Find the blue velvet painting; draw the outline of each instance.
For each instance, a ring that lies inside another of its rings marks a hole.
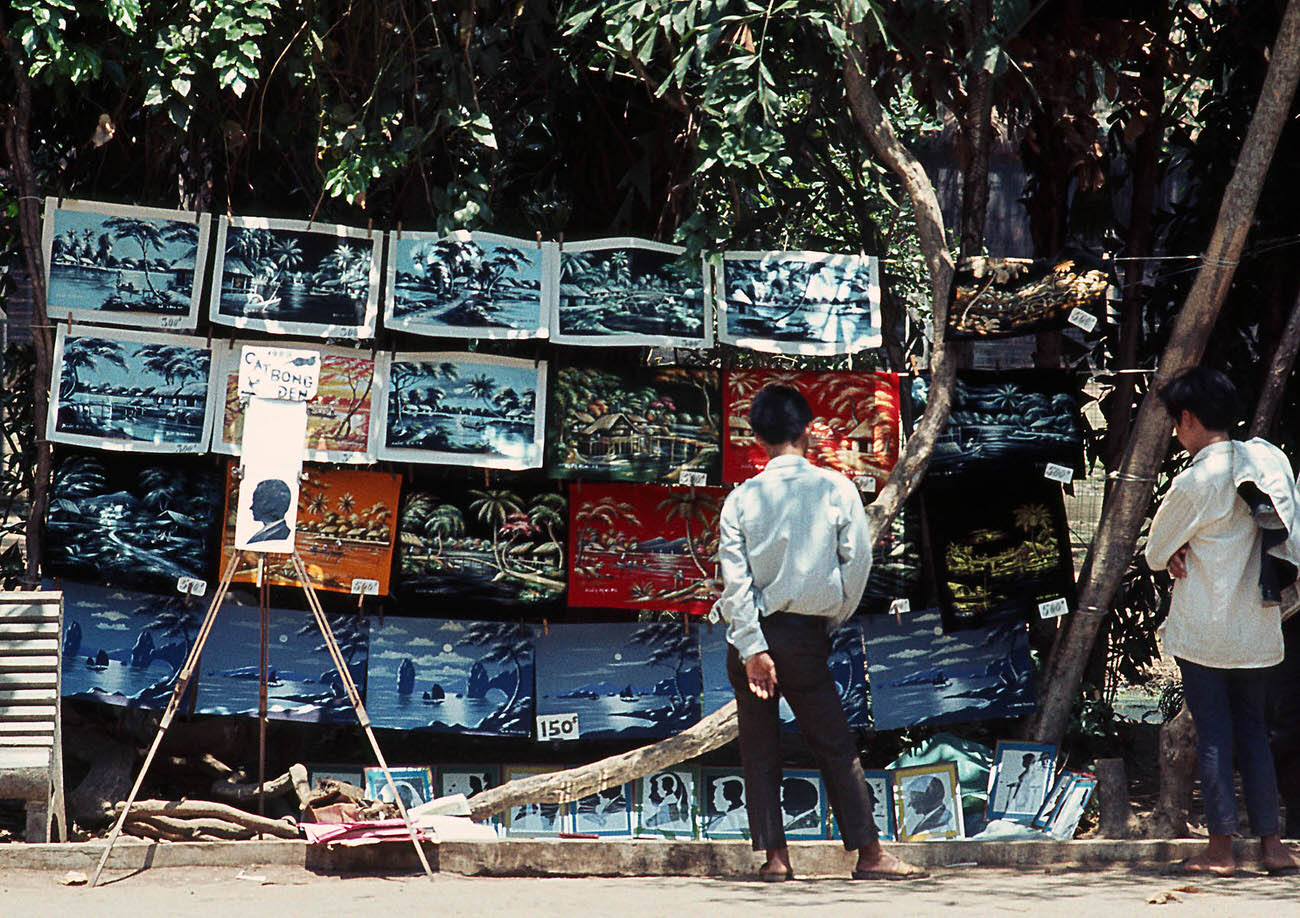
[[[317,723],[355,724],[358,720],[313,617],[307,610],[269,609],[268,648],[268,718]],[[237,605],[228,600],[223,604],[201,658],[197,709],[198,713],[258,715],[260,624],[256,606]],[[366,623],[351,615],[329,617],[331,627],[359,691],[364,695],[367,677],[368,636]]]
[[[699,721],[701,681],[698,645],[694,635],[686,632],[678,622],[551,625],[549,634],[537,640],[537,715],[578,713],[579,733],[583,739],[646,738],[671,736]]]
[[[571,804],[573,832],[605,836],[626,836],[632,834],[631,800],[634,783],[627,783],[614,786],[576,800]]]
[[[921,518],[917,500],[909,500],[895,517],[891,527],[875,541],[870,576],[857,612],[870,614],[887,611],[895,599],[907,599],[912,606],[919,606],[923,601],[924,589],[920,540]]]
[[[516,623],[476,622],[389,617],[380,625],[371,625],[367,710],[376,726],[396,729],[522,737],[531,737],[534,723],[534,656],[532,627]]]
[[[898,616],[876,615],[865,618],[867,662],[877,731],[903,727],[1015,717],[1033,712],[1035,705],[1033,670],[1024,616],[1015,614],[999,617],[982,626],[945,633],[940,611],[926,608]]]

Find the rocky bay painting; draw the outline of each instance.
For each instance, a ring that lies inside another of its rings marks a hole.
[[[873,256],[837,255],[815,252],[763,251],[732,251],[716,259],[715,288],[721,340],[750,349],[784,354],[823,355],[849,354],[881,346],[880,284],[878,259]]]
[[[643,777],[637,783],[638,794],[636,807],[635,832],[637,836],[661,837],[678,840],[688,840],[700,837],[698,800],[699,768],[691,766],[676,766]]]
[[[876,730],[891,730],[914,726],[1016,717],[1031,713],[1035,706],[1033,667],[1024,617],[1016,614],[1000,615],[981,627],[946,632],[938,608],[913,611],[899,616],[877,615],[865,617],[866,651]]]
[[[577,714],[580,739],[636,739],[668,737],[696,723],[700,717],[701,672],[699,647],[693,635],[675,622],[552,624],[547,634],[536,639],[536,715]]]
[[[1111,273],[1100,260],[1075,253],[1066,253],[1051,259],[995,258],[980,256],[961,260],[954,275],[947,324],[949,337],[986,338],[1025,334],[1064,327],[1073,309],[1080,309],[1096,320],[1104,318],[1106,292],[1111,283]]]
[[[216,256],[209,314],[215,324],[282,334],[327,338],[369,339],[374,336],[378,311],[383,234],[345,226],[291,220],[225,216],[218,218]]]
[[[549,387],[549,428],[546,467],[552,478],[679,484],[683,472],[704,472],[710,484],[720,483],[721,396],[718,370],[672,367],[584,368],[566,366],[555,372]]]
[[[47,288],[48,317],[131,327],[191,330],[196,327],[207,255],[211,216],[194,213],[146,207],[46,198],[43,233]]]
[[[534,723],[534,628],[512,622],[475,622],[387,616],[382,623],[371,625],[367,709],[376,726],[394,729],[530,738]]]
[[[541,467],[543,460],[547,363],[461,352],[432,353],[401,353],[379,363],[379,458],[388,460],[515,470]]]
[[[655,485],[585,484],[571,491],[569,539],[570,574],[568,602],[570,606],[679,611],[706,615],[721,592],[717,568],[718,519],[725,492],[717,488],[678,488]]]
[[[559,257],[559,287],[550,327],[551,339],[560,344],[599,346],[653,346],[710,347],[713,341],[712,315],[704,294],[704,281],[695,264],[684,258],[684,248],[637,238],[613,238],[563,244]]]
[[[899,448],[899,379],[896,373],[845,371],[730,370],[724,373],[723,481],[737,483],[752,477],[766,466],[767,456],[754,439],[748,417],[753,398],[767,384],[795,387],[808,399],[813,415],[809,459],[813,464],[839,471],[855,481],[864,495],[876,494],[897,461]]]
[[[50,441],[122,451],[168,453],[201,453],[207,451],[214,413],[210,379],[211,351],[203,340],[170,335],[83,326],[58,327],[50,408],[46,436]]]
[[[389,235],[384,325],[391,330],[431,336],[466,338],[545,338],[549,332],[549,309],[556,282],[556,245],[480,232],[459,231],[448,236],[407,232]]]
[[[475,604],[534,605],[556,602],[565,591],[568,509],[565,493],[549,486],[472,486],[409,491],[401,510],[396,590],[403,596],[422,603],[431,600]]]
[[[305,460],[349,464],[368,464],[374,461],[377,435],[375,404],[375,360],[369,351],[342,348],[319,347],[311,349],[322,353],[316,396],[307,403],[307,430]],[[222,416],[214,428],[213,451],[228,455],[240,456],[246,405],[242,403],[238,390],[239,361],[243,346],[257,342],[238,341],[221,345],[215,351],[217,388],[222,400]]]
[[[52,475],[47,526],[48,537],[43,565],[44,574],[95,583],[172,592],[179,577],[207,579],[216,552],[221,485],[220,474],[200,458],[180,457],[160,462],[149,458],[109,461],[101,454],[68,453],[61,458]]]

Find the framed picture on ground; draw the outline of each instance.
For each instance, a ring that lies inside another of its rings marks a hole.
[[[516,837],[536,837],[557,836],[562,832],[568,832],[571,819],[571,804],[542,803],[512,806],[504,812],[503,819],[508,835]],[[558,769],[548,766],[506,766],[504,773],[504,782],[535,775],[550,773]]]
[[[868,801],[880,841],[896,841],[894,797],[892,772],[885,770],[863,770],[868,792]],[[827,837],[838,841],[842,836],[832,808],[828,804],[826,813]]]
[[[1058,747],[1052,744],[998,740],[994,766],[990,771],[987,812],[989,820],[1005,818],[1028,821],[1038,814],[1052,786],[1055,770]]]
[[[961,838],[964,834],[960,787],[955,763],[943,762],[894,770],[896,824],[898,828],[898,840],[903,842]]]
[[[815,770],[785,770],[782,775],[780,791],[780,804],[785,835],[791,840],[814,840],[824,838],[824,825],[826,818],[826,794],[820,773]]]
[[[495,765],[439,765],[436,770],[438,797],[463,794],[469,799],[499,784],[500,768]]]
[[[673,767],[641,778],[637,783],[635,835],[661,837],[678,840],[699,838],[699,811],[697,803],[697,789],[699,782],[699,769],[694,767]]]
[[[1064,788],[1058,805],[1046,823],[1045,830],[1054,838],[1061,840],[1073,839],[1083,815],[1097,786],[1097,778],[1089,773],[1078,773],[1073,775],[1070,784]]]
[[[408,809],[434,800],[432,772],[429,766],[390,766],[389,771],[393,779],[393,783],[401,797],[403,805]],[[369,799],[386,802],[393,802],[392,792],[388,786],[386,777],[382,768],[375,766],[365,768],[366,794]]]
[[[700,790],[700,813],[701,835],[707,839],[749,839],[750,835],[746,803],[746,790],[743,774],[737,769],[704,768],[701,773]]]
[[[1071,771],[1062,771],[1056,778],[1038,811],[1031,819],[1030,824],[1033,828],[1045,829],[1048,822],[1059,807],[1064,794],[1078,773]]]
[[[616,785],[578,799],[571,804],[572,814],[572,831],[576,833],[593,834],[604,836],[627,836],[632,834],[632,809],[631,804],[635,785],[633,781],[624,784]]]
[[[335,765],[307,765],[308,777],[309,784],[313,789],[317,787],[319,781],[328,779],[347,783],[358,788],[365,789],[365,768],[361,766]]]

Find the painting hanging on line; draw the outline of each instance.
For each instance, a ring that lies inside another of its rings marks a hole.
[[[986,338],[1025,334],[1061,328],[1068,323],[1091,325],[1104,317],[1107,290],[1111,284],[1111,273],[1102,261],[1075,253],[1065,253],[1053,259],[997,258],[978,256],[961,260],[954,274],[947,323],[948,335],[955,338]],[[1086,313],[1090,319],[1071,318],[1075,310]]]
[[[923,576],[921,544],[921,515],[918,500],[909,499],[895,516],[889,529],[876,538],[872,548],[872,561],[868,580],[858,612],[862,614],[874,614],[888,612],[896,600],[906,600],[909,607],[921,607],[926,586]]]
[[[209,314],[212,323],[279,334],[324,338],[373,339],[377,318],[383,234],[351,227],[293,220],[222,216],[218,218],[216,256]]]
[[[765,352],[804,355],[829,355],[850,354],[882,345],[879,266],[876,256],[836,255],[817,252],[761,251],[730,251],[714,258],[715,289],[721,341]]]
[[[211,216],[198,213],[87,201],[60,200],[50,197],[45,199],[43,236],[47,289],[47,314],[51,318],[139,328],[192,330],[196,327],[207,255]]]

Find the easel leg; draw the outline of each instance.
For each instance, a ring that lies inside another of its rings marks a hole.
[[[259,816],[265,816],[265,799],[266,741],[268,706],[269,624],[269,585],[265,575],[264,555],[259,555],[258,562],[259,611],[260,629],[259,674],[259,726],[257,811]],[[259,831],[258,838],[263,837]]]

